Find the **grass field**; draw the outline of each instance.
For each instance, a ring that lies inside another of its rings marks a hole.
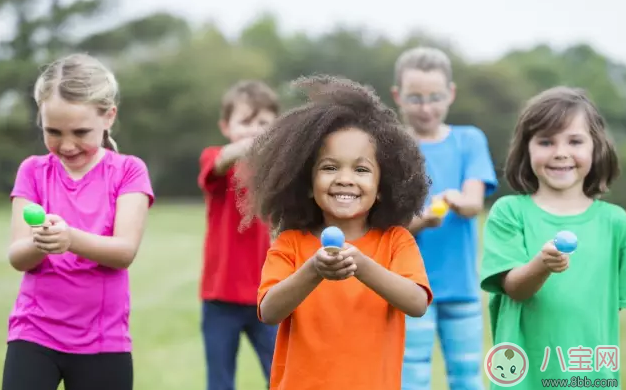
[[[134,340],[135,390],[200,390],[205,388],[205,372],[202,343],[199,327],[200,306],[197,294],[201,262],[201,250],[204,227],[204,208],[200,205],[159,205],[151,211],[148,228],[139,256],[131,268],[132,298],[131,330]],[[237,390],[260,390],[264,388],[264,381],[260,367],[250,346],[244,337],[238,362]],[[7,319],[17,292],[21,275],[12,269],[5,260],[0,266],[0,340],[5,341]],[[433,390],[447,390],[442,359],[436,346],[433,371]],[[8,209],[1,209],[0,214],[0,248],[6,249],[10,217]],[[0,365],[4,360],[5,342],[0,342]],[[489,336],[485,334],[485,351],[490,347]]]

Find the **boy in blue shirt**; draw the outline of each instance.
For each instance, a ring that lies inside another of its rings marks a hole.
[[[475,126],[446,125],[445,121],[449,108],[455,97],[455,86],[452,80],[452,68],[448,56],[438,49],[421,47],[406,51],[397,59],[395,71],[395,84],[392,88],[392,94],[404,121],[425,156],[427,172],[433,182],[427,204],[438,198],[449,204],[449,212],[441,218],[427,208],[421,217],[416,217],[408,228],[414,235],[421,251],[434,295],[434,302],[422,318],[407,318],[406,345],[402,378],[402,390],[430,390],[431,360],[435,334],[439,335],[446,366],[449,390],[483,390],[482,374],[483,354],[483,319],[477,268],[478,241],[476,216],[483,210],[484,199],[495,191],[498,185],[485,134]]]

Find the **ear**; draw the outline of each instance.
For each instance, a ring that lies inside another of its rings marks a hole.
[[[449,104],[451,104],[455,101],[456,95],[456,85],[454,82],[450,82],[449,89],[450,93]]]
[[[222,119],[218,121],[218,125],[221,132],[224,137],[229,138],[229,129],[228,122]]]
[[[105,120],[105,124],[107,129],[110,129],[113,125],[115,121],[117,114],[117,107],[113,106],[104,114]]]
[[[394,86],[391,87],[391,94],[393,99],[396,104],[397,105],[399,106],[401,102],[400,101],[400,91],[398,87],[394,85]]]

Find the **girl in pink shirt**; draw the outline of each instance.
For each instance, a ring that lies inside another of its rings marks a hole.
[[[12,218],[9,260],[15,269],[24,273],[19,293],[9,320],[8,346],[4,369],[2,390],[56,390],[62,379],[66,390],[131,390],[133,383],[129,313],[130,309],[128,268],[134,260],[143,235],[146,217],[154,198],[146,165],[139,158],[118,153],[110,131],[116,117],[118,88],[114,75],[95,59],[86,55],[71,55],[49,65],[37,80],[34,93],[45,144],[50,153],[44,156],[30,156],[20,164],[12,194]],[[47,217],[44,226],[29,227],[22,218],[23,207],[34,202],[46,209]]]

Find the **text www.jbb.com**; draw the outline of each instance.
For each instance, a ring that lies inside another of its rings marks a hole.
[[[586,377],[575,376],[569,379],[543,379],[542,382],[543,387],[552,388],[560,388],[564,387],[579,388],[618,388],[618,379],[598,379],[592,380]]]

